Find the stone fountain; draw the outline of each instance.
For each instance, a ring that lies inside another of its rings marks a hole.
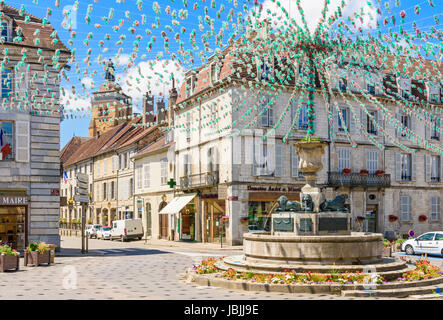
[[[392,259],[382,258],[382,234],[355,232],[351,232],[351,218],[350,213],[344,204],[345,200],[344,196],[337,196],[333,201],[326,201],[324,195],[316,182],[318,172],[323,168],[322,157],[326,143],[318,141],[297,142],[295,146],[300,157],[299,168],[306,179],[306,184],[301,190],[301,202],[289,201],[284,195],[278,199],[279,207],[272,215],[271,232],[244,234],[244,255],[227,257],[218,266],[221,270],[231,268],[241,271],[252,270],[258,272],[282,272],[286,269],[302,272],[308,271],[317,272],[328,272],[332,269],[338,269],[344,271],[363,271],[369,266],[374,267],[377,271],[403,268],[404,263],[399,263]]]

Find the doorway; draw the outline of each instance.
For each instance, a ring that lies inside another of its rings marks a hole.
[[[220,241],[220,234],[224,242],[225,240],[225,226],[219,221],[225,214],[225,201],[206,201],[206,213],[205,211],[206,219],[206,223],[205,227],[206,231],[206,242],[219,243]]]
[[[163,239],[168,239],[168,214],[159,214],[160,218],[160,238]]]
[[[377,221],[378,205],[367,205],[366,208],[365,231],[367,232],[376,233],[377,231]]]
[[[23,206],[4,206],[0,208],[0,239],[1,243],[8,243],[13,249],[18,250],[22,250],[26,248],[27,242],[26,235],[27,213],[27,207]]]

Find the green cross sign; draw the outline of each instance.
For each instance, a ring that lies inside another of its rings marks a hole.
[[[176,184],[175,180],[171,178],[168,182],[167,184],[171,187],[169,188],[174,188],[174,187]]]

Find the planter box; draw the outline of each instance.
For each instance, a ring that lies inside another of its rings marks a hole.
[[[390,247],[387,248],[383,247],[382,256],[387,257],[391,257],[392,253],[392,248]]]
[[[50,264],[51,263],[50,258],[50,251],[47,251],[42,254],[41,254],[36,251],[33,251],[29,253],[25,252],[24,259],[24,265],[27,266],[28,264],[32,264],[35,268],[36,267],[44,263]]]
[[[0,255],[0,272],[4,272],[7,270],[15,269],[16,271],[19,270],[19,261],[20,257],[18,254],[17,256],[13,255]]]

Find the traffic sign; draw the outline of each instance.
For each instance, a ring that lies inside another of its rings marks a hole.
[[[86,174],[81,173],[77,173],[76,175],[77,181],[79,181],[87,184],[89,181],[89,176]]]
[[[413,230],[409,230],[409,236],[413,238],[415,234]]]
[[[88,203],[89,201],[89,197],[86,195],[76,195],[75,194],[74,199],[76,202],[81,202]]]
[[[82,181],[77,181],[77,187],[82,189],[86,189],[87,191],[88,187],[88,184],[86,183],[80,182]]]
[[[78,195],[88,195],[88,190],[86,189],[76,187],[75,190],[75,194]]]

